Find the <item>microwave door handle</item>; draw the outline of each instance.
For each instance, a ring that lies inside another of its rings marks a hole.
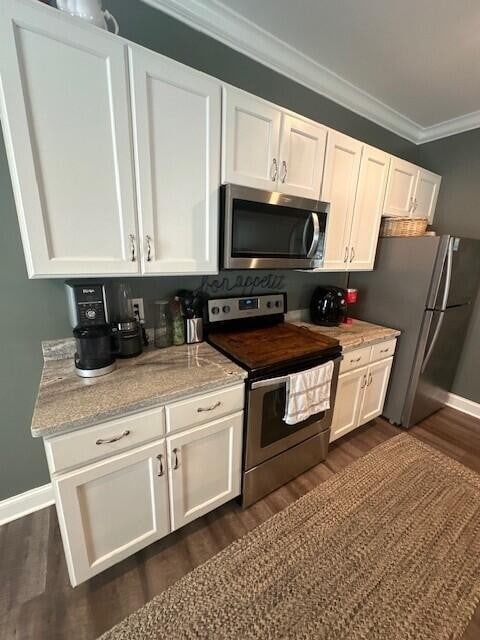
[[[320,227],[318,215],[316,212],[311,212],[311,219],[313,226],[313,235],[312,242],[310,248],[307,253],[307,258],[311,258],[315,256],[316,250],[317,250],[320,237]]]

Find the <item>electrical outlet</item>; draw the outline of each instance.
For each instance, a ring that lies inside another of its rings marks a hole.
[[[141,322],[142,323],[144,323],[145,319],[144,310],[144,305],[143,298],[135,298],[131,300],[132,302],[135,318]]]

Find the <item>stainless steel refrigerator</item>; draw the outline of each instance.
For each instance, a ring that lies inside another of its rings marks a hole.
[[[442,407],[447,393],[451,391],[475,301],[480,285],[480,240],[453,237],[447,235],[434,237],[425,236],[410,238],[382,238],[379,243],[374,271],[350,274],[349,285],[359,289],[359,301],[352,310],[355,317],[399,329],[403,332],[399,339],[383,415],[393,423],[408,428]]]

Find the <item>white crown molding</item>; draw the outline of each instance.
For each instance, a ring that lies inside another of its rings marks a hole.
[[[142,0],[152,6],[283,75],[303,85],[367,119],[416,144],[420,144],[475,128],[480,127],[480,112],[470,114],[428,127],[423,127],[339,76],[291,46],[282,41],[229,8],[212,0]]]
[[[439,123],[428,127],[420,128],[417,144],[421,144],[450,136],[475,129],[480,127],[480,110]]]
[[[51,505],[55,503],[52,485],[50,483],[0,501],[0,526],[14,520],[22,517]]]

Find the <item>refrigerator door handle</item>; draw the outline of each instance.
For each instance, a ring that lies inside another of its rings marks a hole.
[[[443,311],[447,308],[448,299],[450,291],[452,274],[453,262],[453,249],[455,238],[451,237],[449,241],[446,259],[446,268],[445,285],[443,293],[443,298],[441,304],[441,310]]]
[[[443,311],[440,311],[438,321],[429,347],[423,362],[421,370],[421,374],[423,374],[425,370],[432,355],[436,343],[438,339],[445,315]]]

